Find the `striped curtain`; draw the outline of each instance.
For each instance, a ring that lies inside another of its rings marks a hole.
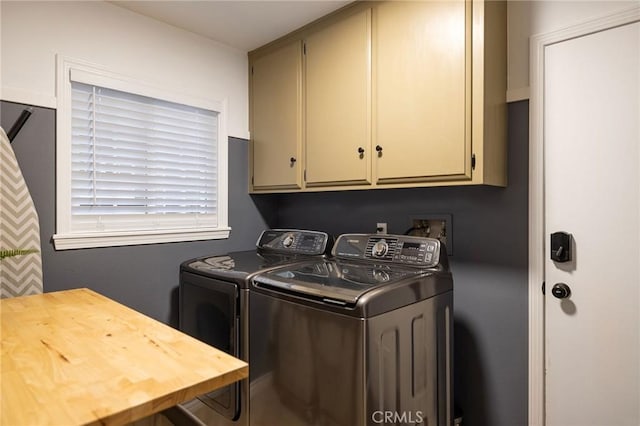
[[[9,140],[4,130],[0,127],[0,250],[2,254],[0,261],[0,298],[42,293],[43,289],[42,278],[42,267],[39,225],[37,213]]]

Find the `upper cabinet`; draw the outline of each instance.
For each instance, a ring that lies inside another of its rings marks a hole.
[[[462,1],[384,1],[380,2],[356,2],[329,16],[249,54],[251,77],[252,192],[305,191],[475,184],[506,186],[506,6],[504,2]],[[282,157],[289,161],[296,151],[296,161],[281,169]],[[258,67],[264,71],[260,78],[256,73]],[[290,147],[284,140],[296,141]]]
[[[324,186],[358,184],[369,184],[371,180],[370,154],[371,134],[371,9],[364,9],[312,34],[304,39],[305,85],[305,165],[307,186]]]
[[[466,125],[470,117],[470,61],[467,55],[471,48],[469,3],[455,2],[412,1],[381,3],[374,12],[375,104],[373,123],[377,152],[376,171],[377,183],[417,182],[439,180],[471,179],[471,134]]]
[[[302,187],[302,42],[294,41],[252,61],[250,68],[250,103],[252,178],[252,185],[255,190],[269,190],[298,189]]]

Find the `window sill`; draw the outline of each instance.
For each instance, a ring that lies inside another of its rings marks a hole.
[[[224,239],[229,238],[230,228],[212,228],[210,229],[186,230],[182,229],[178,230],[129,231],[121,232],[97,233],[73,234],[55,234],[53,237],[54,246],[55,250],[61,250],[91,248],[137,245],[178,242],[197,241],[219,239]]]

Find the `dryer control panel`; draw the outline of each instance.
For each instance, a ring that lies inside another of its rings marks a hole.
[[[321,255],[331,248],[329,246],[330,240],[329,235],[323,232],[303,230],[283,229],[272,229],[263,231],[258,240],[256,245],[259,250],[272,252],[283,253],[313,255]]]
[[[336,241],[332,254],[336,257],[346,259],[355,259],[388,262],[429,268],[437,266],[440,260],[441,243],[437,239],[397,235],[361,234],[342,234]]]

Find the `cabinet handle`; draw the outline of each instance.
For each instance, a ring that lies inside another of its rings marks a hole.
[[[296,162],[297,161],[295,157],[291,157],[290,160],[290,161],[292,164]]]
[[[358,153],[362,155],[362,153],[363,155],[365,151],[364,148],[360,147],[358,149]]]
[[[376,148],[375,148],[378,153],[381,153],[383,149],[380,145],[377,145]]]

